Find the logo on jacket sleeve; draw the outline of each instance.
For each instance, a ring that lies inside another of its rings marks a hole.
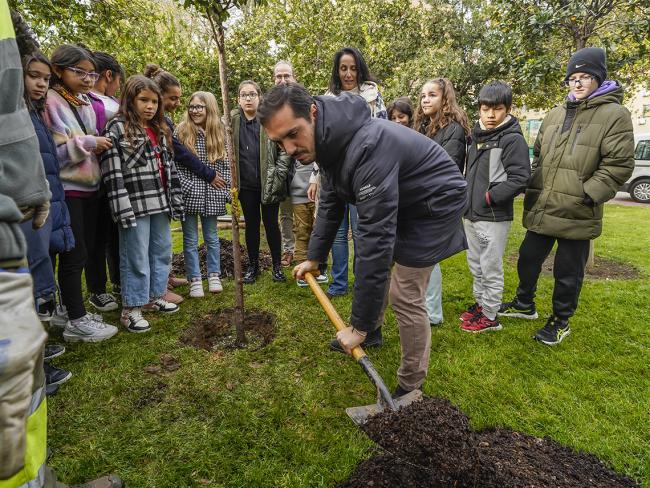
[[[369,184],[366,184],[360,188],[357,197],[357,202],[362,202],[372,197],[377,187]]]

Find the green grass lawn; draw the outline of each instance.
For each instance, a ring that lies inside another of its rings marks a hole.
[[[346,417],[344,407],[374,402],[375,394],[362,371],[350,358],[329,351],[326,346],[334,331],[309,289],[299,289],[294,282],[273,283],[268,271],[257,284],[245,287],[246,306],[270,310],[278,316],[276,340],[264,349],[209,353],[180,345],[179,337],[192,321],[210,311],[233,304],[233,283],[227,279],[223,295],[184,301],[178,314],[166,317],[149,316],[154,331],[140,335],[121,331],[113,340],[95,345],[67,345],[67,353],[54,364],[73,370],[74,376],[49,403],[49,439],[53,454],[50,462],[64,482],[80,482],[111,472],[120,474],[131,487],[282,487],[331,486],[348,477],[358,462],[371,454],[374,445]],[[538,436],[549,436],[566,445],[598,455],[617,470],[650,487],[650,305],[649,208],[607,206],[603,236],[596,241],[596,254],[635,265],[642,274],[633,281],[606,280],[585,282],[576,316],[572,320],[572,334],[557,348],[547,348],[530,339],[551,309],[552,278],[545,276],[540,280],[537,303],[541,320],[504,319],[503,332],[474,335],[459,331],[457,315],[471,302],[471,281],[463,253],[442,263],[445,324],[433,330],[430,372],[424,387],[425,394],[448,398],[470,416],[475,427],[503,426]],[[400,353],[395,317],[389,311],[384,330],[386,345],[369,355],[391,389],[395,386]],[[172,354],[182,365],[176,371],[153,375],[144,371],[148,365],[159,363],[161,354]],[[520,202],[507,253],[515,252],[523,236]],[[512,297],[517,284],[516,268],[507,265],[504,298]],[[348,296],[334,301],[342,317],[349,317],[351,301]],[[175,250],[181,249],[180,233],[174,233]],[[117,312],[105,316],[117,324]]]

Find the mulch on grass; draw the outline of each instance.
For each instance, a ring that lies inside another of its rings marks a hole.
[[[233,245],[232,241],[220,238],[220,243],[221,249],[220,253],[221,265],[221,273],[222,277],[232,278],[234,273]],[[173,254],[171,275],[176,276],[185,276],[184,258],[183,252]],[[207,251],[204,243],[199,246],[199,259],[202,278],[207,278],[206,259],[207,255]],[[263,270],[270,269],[272,265],[272,261],[270,253],[264,250],[260,250],[260,268]],[[249,263],[248,255],[245,247],[240,244],[242,268],[244,273]]]
[[[612,471],[593,455],[576,452],[548,438],[541,439],[502,428],[476,432],[471,430],[468,417],[446,399],[426,398],[397,412],[387,411],[370,419],[363,427],[364,432],[383,449],[381,453],[359,464],[349,479],[338,486],[344,488],[408,486],[413,487],[480,487],[484,488],[519,487],[599,487],[606,488],[639,486],[635,481]]]
[[[235,347],[235,340],[236,336],[233,318],[234,308],[228,308],[214,313],[210,313],[193,321],[191,326],[186,330],[180,340],[184,344],[200,349],[211,351],[219,349],[231,349]],[[244,315],[244,328],[247,338],[249,348],[261,348],[272,342],[276,334],[276,316],[268,312],[252,309],[246,309]]]
[[[624,280],[631,280],[639,278],[640,274],[639,270],[629,264],[595,255],[593,267],[588,267],[585,274],[587,278],[607,280],[607,279]],[[552,275],[555,255],[553,251],[546,259],[542,266],[542,273],[548,275]],[[516,252],[508,256],[508,262],[516,267],[518,257],[518,253]]]

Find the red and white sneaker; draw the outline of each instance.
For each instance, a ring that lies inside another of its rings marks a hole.
[[[476,302],[467,309],[467,310],[460,314],[459,319],[462,322],[470,321],[474,317],[482,313],[482,307]]]
[[[489,331],[496,331],[502,329],[502,325],[496,319],[492,320],[481,313],[468,321],[463,322],[460,327],[463,331],[475,333]]]

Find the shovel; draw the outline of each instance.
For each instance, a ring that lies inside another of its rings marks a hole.
[[[362,368],[377,390],[377,402],[369,405],[346,408],[346,413],[356,425],[361,426],[371,417],[387,409],[396,411],[405,406],[422,399],[422,392],[418,389],[412,391],[405,395],[395,399],[391,395],[382,378],[372,364],[369,358],[359,345],[352,350],[352,356]],[[311,273],[305,273],[305,279],[318,300],[321,306],[338,331],[342,330],[347,327]]]

